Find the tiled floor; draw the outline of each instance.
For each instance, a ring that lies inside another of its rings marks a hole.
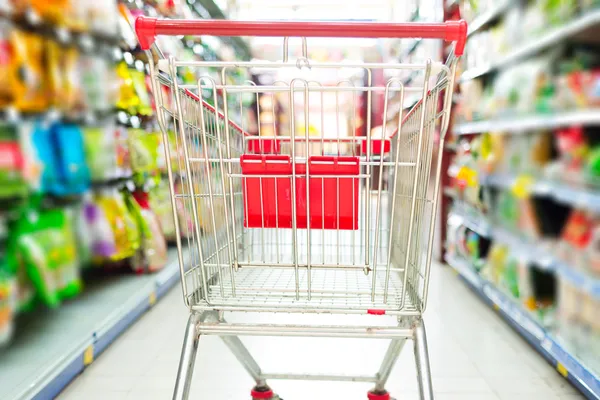
[[[449,268],[436,265],[433,269],[428,310],[425,315],[429,343],[434,389],[437,400],[574,400],[583,398],[514,332],[467,288]],[[170,399],[187,315],[178,286],[120,338],[62,393],[60,400],[129,399]],[[368,374],[376,371],[387,345],[384,340],[268,338],[251,337],[243,339],[265,371],[319,372]],[[213,336],[201,339],[190,399],[248,399],[252,381],[220,340]],[[364,399],[371,384],[285,381],[270,383],[285,400],[341,400]],[[399,400],[410,400],[418,398],[412,347],[408,342],[388,382],[388,390]],[[228,317],[233,321],[249,320],[253,315],[243,314]]]

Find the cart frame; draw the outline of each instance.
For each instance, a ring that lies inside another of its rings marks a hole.
[[[152,90],[163,136],[176,231],[182,289],[185,303],[190,310],[173,399],[188,399],[200,336],[218,334],[255,381],[251,399],[280,399],[267,384],[267,379],[288,379],[372,382],[376,385],[367,395],[370,400],[390,400],[385,384],[407,339],[413,339],[421,399],[433,399],[426,335],[422,315],[426,307],[444,139],[447,130],[457,61],[464,51],[467,29],[465,21],[430,24],[307,22],[260,22],[197,20],[160,20],[140,16],[136,21],[136,30],[141,47],[149,55]],[[263,373],[238,336],[269,336],[336,338],[375,338],[392,340],[377,373],[372,376]],[[308,57],[305,37],[434,38],[456,42],[445,64],[428,62],[418,65],[312,63]],[[156,64],[151,49],[157,35],[192,35],[285,37],[283,63],[228,62],[185,62],[165,58],[159,50]],[[219,69],[221,82],[226,82],[227,73],[236,68],[360,68],[368,75],[367,83],[359,87],[341,80],[336,86],[326,86],[298,77],[280,85],[222,85],[205,75],[194,86],[178,83],[178,68],[209,67]],[[367,137],[348,136],[324,137],[309,137],[310,96],[320,96],[322,127],[326,95],[335,93],[336,115],[340,115],[339,99],[346,91],[355,102],[358,91],[367,94]],[[244,108],[242,96],[249,93],[256,96],[256,112],[260,114],[259,94],[275,95],[281,92],[289,95],[291,126],[289,136],[268,137],[260,134],[253,136],[231,118],[236,106],[229,102],[238,93],[240,110]],[[339,325],[301,324],[227,323],[224,316],[225,311],[376,315],[391,315],[398,321],[395,326],[366,323]],[[423,87],[410,88],[399,78],[390,78],[385,85],[374,85],[371,76],[373,70],[422,71]],[[373,95],[384,92],[383,137],[375,138],[370,132]],[[386,131],[389,95],[395,90],[401,99],[395,131],[390,135]],[[302,57],[294,64],[287,61],[287,37],[303,37]],[[296,96],[303,96],[304,134],[296,133]],[[420,99],[405,116],[402,110],[406,94],[416,93]],[[183,208],[192,216],[186,230],[177,209]],[[168,149],[171,128],[175,128],[176,155]],[[440,132],[436,159],[432,159],[434,131]],[[204,100],[205,91],[214,101],[214,106]],[[188,238],[188,252],[184,247],[182,233]],[[433,187],[428,184],[433,164]],[[183,193],[176,192],[179,176]],[[172,94],[162,93],[165,86]]]

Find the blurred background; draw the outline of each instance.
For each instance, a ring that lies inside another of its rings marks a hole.
[[[459,16],[470,21],[468,43],[459,78],[449,142],[445,148],[447,164],[443,196],[441,233],[443,237],[445,260],[484,293],[484,299],[508,314],[508,320],[536,345],[548,350],[559,371],[567,375],[572,373],[553,356],[552,346],[546,348],[546,335],[556,339],[595,376],[596,399],[600,357],[600,68],[599,34],[600,30],[600,10],[597,1],[467,1],[447,5],[453,17]]]
[[[0,399],[53,397],[147,309],[151,307],[179,280],[173,220],[162,137],[156,121],[146,55],[140,50],[132,25],[136,15],[188,18],[354,20],[400,22],[429,22],[462,19],[469,21],[468,43],[457,76],[451,123],[445,140],[436,250],[437,259],[455,269],[472,289],[589,398],[600,398],[600,119],[600,1],[596,0],[319,0],[147,0],[0,0]],[[418,40],[334,40],[309,40],[310,60],[405,63],[444,59],[450,50],[445,43]],[[169,37],[157,41],[164,54],[183,60],[280,60],[283,54],[281,38]],[[259,101],[274,112],[257,115],[243,109],[237,117],[251,130],[268,136],[273,125],[283,135],[289,119],[284,100],[266,96]],[[372,126],[390,125],[419,99],[375,98],[371,112]],[[237,81],[272,82],[275,78],[257,73],[236,77]],[[184,240],[192,224],[183,209],[178,211]],[[367,110],[364,99],[351,112],[364,122]],[[299,42],[290,44],[293,59],[301,55]],[[183,82],[194,83],[199,79],[192,73],[180,77]],[[407,86],[421,77],[408,75],[400,77]],[[354,127],[356,135],[366,135],[364,123]],[[387,76],[373,77],[383,83]]]

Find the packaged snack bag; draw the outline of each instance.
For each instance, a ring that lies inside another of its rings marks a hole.
[[[118,7],[119,13],[118,22],[119,30],[121,34],[124,44],[123,48],[135,49],[138,45],[137,37],[132,27],[135,19],[132,15],[130,10],[125,3],[119,2]]]
[[[80,53],[76,48],[72,47],[73,48],[64,49],[63,61],[64,81],[65,103],[64,108],[69,111],[78,112],[84,110],[85,100],[83,89],[80,65],[79,63]]]
[[[26,272],[26,276],[35,292],[35,297],[49,307],[53,308],[57,307],[62,299],[73,297],[80,292],[82,285],[79,275],[79,267],[74,235],[72,229],[72,223],[66,211],[61,209],[39,210],[40,198],[32,198],[31,203],[22,210],[21,215],[15,227],[15,236],[11,243],[12,256],[18,268]]]
[[[160,134],[157,132],[149,133],[142,129],[128,129],[128,145],[130,153],[131,165],[132,171],[135,173],[149,173],[156,170],[158,167],[158,153],[160,146]]]
[[[87,24],[90,30],[111,37],[115,37],[119,34],[118,27],[118,18],[119,18],[117,2],[110,0],[87,0],[88,4],[87,17]]]
[[[8,272],[6,265],[1,264],[0,260],[0,348],[6,345],[11,339],[14,328],[14,318],[16,310],[16,280],[14,276]]]
[[[101,57],[93,55],[85,55],[80,57],[78,69],[81,75],[81,81],[83,92],[83,101],[86,109],[102,112],[107,112],[112,107],[111,98],[111,89],[109,71],[109,64]]]
[[[6,247],[4,261],[5,268],[8,275],[14,277],[14,283],[12,295],[14,298],[14,313],[29,311],[33,309],[35,292],[27,275],[26,267],[20,254],[19,245],[19,238],[24,228],[26,228],[22,218],[18,218],[17,220],[9,224],[6,228],[6,241],[3,237],[2,243],[6,243]],[[18,213],[19,217],[23,215],[23,206],[21,206]]]
[[[62,25],[68,22],[68,17],[72,12],[70,0],[29,0],[30,5],[35,12],[43,19],[53,24]]]
[[[158,217],[163,233],[167,241],[176,241],[175,223],[174,223],[170,197],[169,184],[166,179],[161,179],[156,186],[152,188],[149,197],[149,203],[150,207]]]
[[[118,109],[126,111],[135,114],[136,111],[140,104],[140,100],[137,94],[133,79],[130,70],[125,62],[120,62],[116,68],[116,72],[119,79],[119,94],[116,105]]]
[[[109,258],[110,261],[120,261],[134,256],[140,245],[140,235],[135,219],[131,214],[127,207],[126,203],[122,194],[118,192],[116,188],[110,188],[102,192],[97,199],[97,203],[100,207],[109,224],[113,234],[116,251]]]
[[[132,194],[136,204],[132,204],[130,208],[138,208],[135,212],[138,217],[138,223],[141,227],[142,241],[138,256],[134,258],[133,267],[134,271],[142,271],[155,272],[163,268],[167,262],[167,250],[166,241],[164,236],[157,216],[151,209],[148,199],[148,193],[138,190]]]
[[[106,181],[117,177],[117,158],[115,142],[113,132],[114,128],[113,124],[109,123],[104,126],[92,127],[87,127],[83,128],[83,135],[86,163],[89,168],[92,182]]]
[[[0,198],[6,198],[25,197],[28,191],[27,184],[24,178],[24,158],[17,135],[17,126],[10,124],[0,124]]]
[[[13,102],[13,98],[12,85],[8,84],[13,78],[13,61],[12,46],[10,38],[10,30],[15,28],[5,21],[0,21],[0,82],[5,83],[0,86],[0,107],[4,108]]]
[[[34,34],[17,30],[13,30],[11,34],[11,44],[13,58],[11,78],[8,82],[11,87],[14,98],[14,105],[19,111],[26,112],[39,112],[45,110],[48,105],[46,86],[46,80],[44,76],[43,63],[43,53],[44,41],[41,37]]]
[[[118,126],[113,129],[115,148],[116,148],[117,170],[117,175],[125,177],[130,176],[132,172],[130,153],[128,142],[128,129],[122,126]]]
[[[73,297],[79,293],[82,287],[76,256],[75,240],[63,210],[42,211],[33,232],[25,234],[20,240],[20,246],[29,276],[36,290],[36,295],[43,303],[52,308],[57,307],[62,299]]]
[[[67,98],[64,89],[65,87],[62,57],[63,59],[63,50],[59,44],[52,40],[45,40],[46,54],[46,71],[48,94],[48,101],[50,106],[55,107],[61,110],[66,110],[67,102]]]
[[[150,99],[150,94],[147,88],[146,83],[146,75],[144,71],[135,70],[131,69],[130,73],[134,88],[138,99],[137,106],[137,114],[148,116],[148,115],[152,115],[152,103]]]
[[[17,292],[16,277],[9,267],[5,246],[9,233],[4,218],[0,216],[0,349],[10,341],[14,326],[14,316],[16,312],[16,296]]]
[[[53,126],[53,134],[58,155],[58,166],[61,179],[61,183],[55,187],[56,194],[71,194],[82,193],[89,188],[90,182],[90,173],[85,158],[85,153],[83,139],[81,130],[77,125],[71,124],[57,124]]]
[[[85,201],[82,208],[85,228],[89,233],[90,239],[90,250],[92,259],[98,260],[111,259],[117,251],[115,240],[115,233],[112,228],[110,222],[107,218],[102,207],[98,202],[98,198]]]
[[[46,123],[39,121],[33,124],[31,135],[31,141],[37,157],[37,166],[41,171],[39,190],[43,193],[54,192],[61,186],[60,179],[60,174],[59,161],[55,149],[51,127]]]
[[[38,128],[39,123],[31,120],[27,120],[21,122],[18,126],[19,145],[21,149],[23,157],[23,177],[31,191],[37,192],[41,191],[42,174],[46,166],[42,162],[38,154],[34,135]]]

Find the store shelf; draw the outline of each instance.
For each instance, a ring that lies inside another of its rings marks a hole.
[[[468,36],[472,35],[479,31],[488,24],[499,17],[507,11],[510,6],[514,3],[512,0],[505,0],[507,1],[502,1],[482,13],[473,20],[469,25]]]
[[[557,202],[571,206],[581,208],[600,213],[600,189],[596,190],[590,188],[574,186],[569,184],[538,179],[528,188],[529,192],[534,195],[551,197]],[[515,184],[517,177],[513,175],[501,174],[494,174],[481,177],[480,181],[482,185],[486,185],[506,189],[511,189]]]
[[[446,262],[453,267],[483,301],[495,310],[541,354],[555,367],[557,371],[576,387],[589,399],[600,400],[600,378],[576,358],[570,354],[569,350],[550,333],[542,327],[531,315],[488,281],[484,279],[474,270],[469,262],[458,257],[446,256]]]
[[[170,249],[168,265],[157,274],[140,276],[132,274],[128,275],[114,274],[87,283],[84,292],[77,298],[62,305],[59,309],[51,311],[41,309],[31,314],[20,316],[16,334],[12,343],[0,353],[0,398],[4,400],[21,399],[36,399],[43,400],[53,398],[129,326],[151,307],[179,280],[179,266],[175,249]]]
[[[529,39],[526,44],[522,45],[511,51],[500,60],[487,66],[474,68],[466,70],[460,78],[460,81],[465,81],[477,78],[489,73],[503,68],[518,61],[528,58],[552,46],[556,46],[561,42],[585,31],[592,27],[600,24],[600,9],[596,9],[572,20],[559,27],[553,29],[548,32],[536,37]]]
[[[473,212],[462,212],[454,210],[451,216],[453,218],[460,218],[463,225],[481,235],[492,239],[497,242],[502,243],[509,247],[513,253],[517,255],[523,260],[530,263],[533,262],[538,266],[543,269],[556,272],[560,277],[568,281],[574,286],[600,299],[600,279],[592,276],[585,272],[579,270],[553,256],[550,250],[552,243],[542,244],[533,242],[517,235],[504,228],[497,226],[481,215],[477,215]]]
[[[600,125],[600,109],[587,109],[551,114],[526,115],[522,116],[517,115],[511,118],[503,118],[457,124],[453,128],[454,135],[463,135],[474,134],[493,131],[494,132],[523,132],[535,130],[552,129],[576,125],[582,125],[589,126]]]

